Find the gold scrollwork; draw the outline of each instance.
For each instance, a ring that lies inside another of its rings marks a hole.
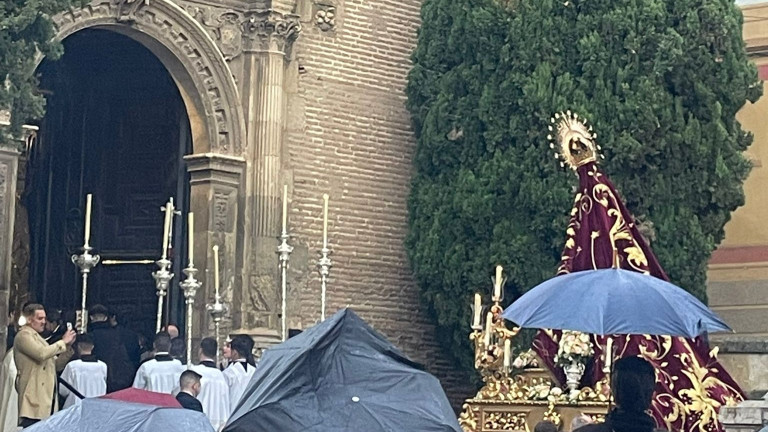
[[[477,430],[480,412],[479,407],[475,406],[465,403],[463,406],[463,410],[459,417],[459,423],[462,428],[463,432],[476,432]]]
[[[522,413],[490,411],[492,412],[485,412],[483,426],[483,430],[500,431],[529,431],[526,420],[526,414]]]

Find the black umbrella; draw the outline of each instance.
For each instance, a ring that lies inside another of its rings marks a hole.
[[[394,432],[411,431],[460,432],[461,428],[438,380],[402,354],[397,349],[350,310],[344,309],[325,321],[295,337],[266,351],[249,385],[223,432],[282,431],[339,431]]]

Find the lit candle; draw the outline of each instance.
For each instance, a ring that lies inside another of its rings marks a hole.
[[[605,366],[609,374],[611,368],[613,357],[613,341],[611,337],[607,338],[607,339],[605,351]]]
[[[213,245],[214,261],[214,280],[215,294],[215,298],[219,298],[219,249],[218,245]]]
[[[163,250],[162,255],[162,259],[165,259],[167,257],[168,243],[168,239],[170,227],[172,210],[171,206],[168,204],[166,204],[165,211],[164,227],[162,240]]]
[[[329,195],[324,193],[323,198],[324,202],[323,207],[323,248],[327,248],[327,244],[328,222],[328,207]]]
[[[84,245],[89,246],[91,227],[92,200],[92,194],[87,194],[86,199],[85,225],[84,232]]]
[[[496,269],[496,274],[494,288],[494,293],[493,300],[498,302],[501,298],[501,291],[502,273],[503,267],[497,264]]]
[[[493,328],[493,313],[488,311],[487,316],[485,332],[485,341],[486,349],[490,346],[491,342],[491,335]]]
[[[479,293],[476,293],[474,297],[474,314],[472,327],[477,329],[480,325],[481,313],[481,297]]]
[[[189,211],[188,216],[188,251],[189,267],[193,267],[194,242],[194,213]]]
[[[503,365],[504,369],[509,369],[511,364],[511,340],[509,339],[505,339],[504,344],[504,354]]]
[[[287,233],[287,191],[288,187],[286,183],[283,188],[282,211],[282,233]]]

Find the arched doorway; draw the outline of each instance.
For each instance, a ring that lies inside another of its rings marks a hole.
[[[28,209],[30,232],[30,287],[32,298],[51,306],[76,310],[80,300],[80,276],[69,258],[83,243],[83,212],[85,195],[91,192],[94,197],[91,243],[104,260],[139,260],[156,259],[160,256],[163,218],[160,208],[171,196],[184,214],[188,208],[189,180],[182,158],[192,150],[190,124],[181,94],[170,73],[154,54],[140,43],[124,35],[103,29],[83,29],[64,39],[65,54],[57,62],[43,61],[38,70],[48,104],[47,113],[41,125],[38,144],[30,155],[24,199]],[[157,299],[151,272],[157,268],[152,264],[97,265],[89,280],[88,304],[102,303],[124,313],[132,328],[149,336],[154,332]],[[175,275],[165,316],[171,321],[180,321],[181,297],[177,285],[185,257],[183,217],[174,220],[173,269]]]

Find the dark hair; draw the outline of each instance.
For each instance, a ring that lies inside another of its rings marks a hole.
[[[627,357],[619,360],[615,363],[611,379],[612,379],[613,394],[618,407],[625,411],[637,413],[641,413],[645,411],[650,407],[654,391],[656,378],[654,367],[647,361],[639,357]]]
[[[180,337],[176,337],[171,340],[169,353],[172,357],[181,361],[184,363],[186,361],[185,357],[186,347],[184,339]]]
[[[552,422],[548,420],[544,420],[537,423],[534,428],[534,432],[558,432],[558,427]]]
[[[109,310],[105,306],[100,304],[96,304],[90,308],[88,312],[90,316],[100,315],[104,315],[106,318],[109,314]]]
[[[79,351],[87,347],[94,348],[94,340],[91,334],[78,334],[76,341],[76,346]]]
[[[180,375],[179,384],[180,388],[183,389],[188,387],[200,381],[203,376],[192,370],[186,370]]]
[[[255,360],[253,356],[252,352],[254,345],[253,339],[249,336],[240,334],[233,337],[230,343],[230,348],[235,351],[251,365],[255,365]]]
[[[204,356],[211,358],[215,358],[217,351],[217,341],[213,338],[208,337],[201,340],[200,345],[201,350]]]
[[[47,321],[50,322],[60,323],[61,321],[62,316],[61,312],[57,309],[49,307],[45,307]]]
[[[171,347],[171,340],[170,335],[166,332],[160,331],[162,332],[157,333],[154,340],[154,348],[159,352],[169,352]]]
[[[24,316],[28,318],[34,315],[36,311],[42,310],[45,311],[44,307],[40,304],[34,303],[30,303],[26,305],[25,305],[22,312]]]

